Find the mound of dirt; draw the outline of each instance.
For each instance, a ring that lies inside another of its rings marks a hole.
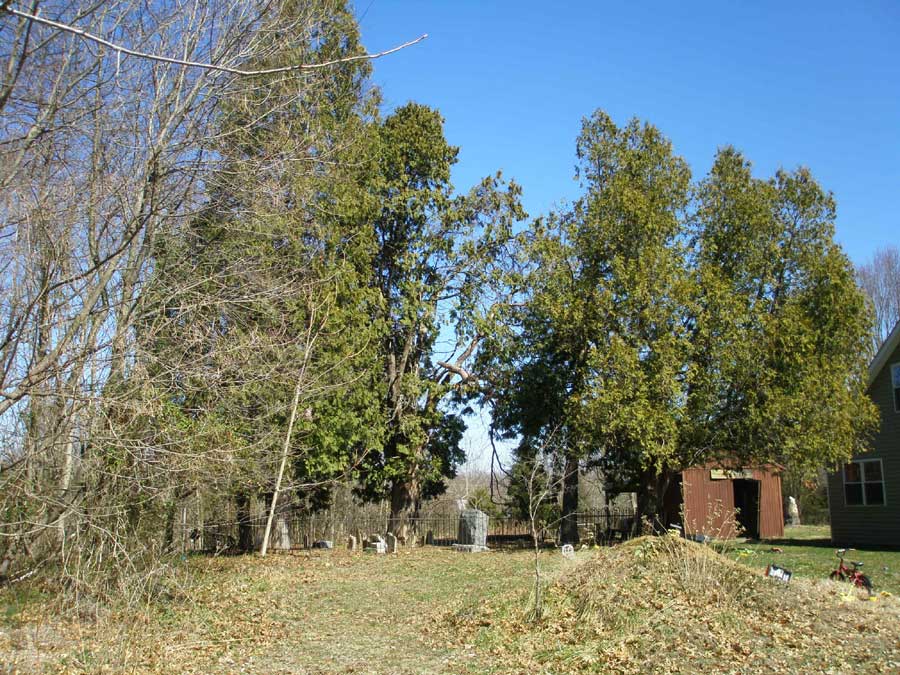
[[[518,632],[520,637],[505,644],[511,651],[509,673],[535,668],[552,672],[669,673],[900,672],[900,606],[894,598],[879,598],[877,602],[837,584],[794,579],[788,584],[765,577],[706,546],[670,536],[641,538],[600,552],[563,574],[546,591],[542,621],[529,621],[526,610],[509,611],[508,620],[492,629]],[[501,644],[480,628],[481,638],[493,645]],[[483,617],[468,617],[483,628]]]

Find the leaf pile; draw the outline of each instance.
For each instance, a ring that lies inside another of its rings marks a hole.
[[[871,601],[851,588],[826,581],[793,580],[788,584],[768,579],[702,545],[672,537],[644,538],[602,552],[562,576],[546,590],[544,620],[530,622],[525,604],[489,607],[479,612],[467,606],[447,616],[467,640],[492,653],[499,672],[534,672],[673,673],[898,672],[900,661],[900,604],[891,596]]]

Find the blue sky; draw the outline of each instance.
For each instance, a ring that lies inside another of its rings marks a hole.
[[[462,189],[499,168],[523,185],[525,203],[532,216],[546,211],[557,201],[574,197],[574,143],[581,119],[599,106],[620,123],[635,115],[660,127],[698,176],[707,172],[717,147],[733,143],[753,162],[759,175],[769,175],[779,167],[808,166],[823,185],[835,193],[838,203],[837,236],[855,263],[868,259],[876,247],[900,243],[900,211],[894,201],[900,191],[900,2],[774,2],[762,1],[530,2],[357,0],[364,45],[376,52],[428,32],[428,41],[374,62],[374,81],[382,88],[387,108],[413,100],[439,108],[445,117],[447,138],[462,149],[453,180]]]
[[[838,203],[837,238],[855,263],[867,261],[877,247],[900,244],[900,97],[900,2],[760,1],[531,2],[356,0],[363,40],[369,51],[380,51],[428,32],[429,38],[420,44],[374,62],[374,81],[383,91],[386,110],[412,100],[438,108],[445,117],[448,141],[462,148],[453,181],[461,190],[500,168],[523,186],[525,208],[533,217],[578,194],[574,174],[574,144],[581,118],[602,107],[620,124],[635,115],[654,124],[667,135],[698,177],[707,172],[717,148],[730,143],[743,151],[763,177],[782,167],[808,166],[824,187],[834,192]],[[476,430],[471,443],[483,445]]]

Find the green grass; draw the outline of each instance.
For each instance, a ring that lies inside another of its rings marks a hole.
[[[729,556],[753,568],[763,569],[771,563],[787,569],[798,577],[813,579],[827,579],[831,571],[837,567],[836,547],[830,543],[830,529],[826,526],[786,527],[784,539],[744,543],[729,542],[725,549]],[[869,576],[876,591],[885,591],[900,596],[900,551],[891,551],[860,548],[848,553],[844,559],[864,562],[862,571]]]

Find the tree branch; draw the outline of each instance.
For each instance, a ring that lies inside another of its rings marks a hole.
[[[453,374],[459,375],[462,379],[462,383],[474,379],[476,377],[459,365],[437,360],[437,365],[443,368]]]
[[[437,361],[437,365],[447,371],[444,376],[438,379],[439,384],[445,383],[451,374],[455,374],[461,377],[459,384],[461,384],[478,379],[462,366],[471,356],[481,341],[481,335],[476,335],[462,354],[458,357],[454,363],[450,363],[445,361]]]
[[[269,69],[255,70],[243,70],[222,65],[184,60],[130,49],[73,26],[8,7],[5,3],[0,5],[0,10],[22,18],[73,34],[111,49],[118,53],[161,62],[184,66],[224,72],[240,76],[258,76],[295,71],[320,69],[343,63],[361,60],[373,60],[399,51],[415,44],[427,38],[427,34],[390,49],[374,54],[366,54],[351,56],[313,64],[298,64]]]

